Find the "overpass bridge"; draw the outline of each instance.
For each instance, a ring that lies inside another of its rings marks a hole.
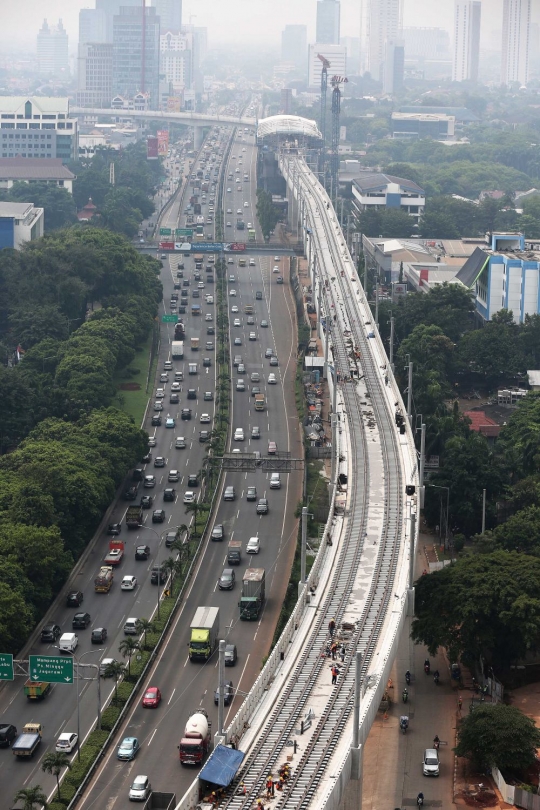
[[[417,533],[418,483],[416,450],[399,391],[329,197],[300,154],[281,153],[279,161],[290,195],[291,223],[301,223],[333,406],[332,423],[333,450],[329,516],[319,551],[288,624],[261,673],[224,734],[216,742],[233,743],[245,756],[219,807],[234,810],[248,810],[263,793],[268,773],[276,774],[290,755],[291,776],[272,802],[272,809],[335,808],[344,800],[361,807],[362,749],[385,692],[405,618],[414,609],[413,566]],[[336,684],[331,683],[330,663],[325,651],[330,639],[328,624],[330,617],[336,620],[340,640],[339,674]],[[194,808],[199,800],[197,779],[177,808]]]

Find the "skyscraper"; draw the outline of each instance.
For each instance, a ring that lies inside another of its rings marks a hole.
[[[146,7],[143,21],[142,6],[132,7],[120,6],[119,13],[113,17],[113,94],[131,98],[137,93],[147,93],[149,100],[149,109],[158,109],[159,99],[159,69],[160,23],[154,7]],[[143,23],[145,27],[143,36]]]
[[[104,14],[106,21],[106,39],[102,41],[113,43],[113,22],[114,16],[119,14],[121,6],[135,6],[140,8],[142,4],[141,0],[96,0],[96,11]]]
[[[368,0],[368,5],[366,11],[366,37],[368,52],[367,67],[373,79],[382,81],[384,72],[384,66],[386,55],[386,42],[398,40],[401,30],[401,13],[400,0]]]
[[[385,44],[385,59],[383,75],[383,93],[394,94],[403,88],[404,69],[404,44],[403,40],[387,40]]]
[[[46,18],[37,36],[37,56],[39,68],[39,72],[44,75],[48,75],[57,76],[68,72],[68,36],[60,18],[57,27],[49,27]]]
[[[307,27],[304,25],[286,25],[282,32],[281,47],[281,61],[286,62],[293,63],[299,68],[304,68],[307,54]]]
[[[453,42],[453,57],[452,80],[457,82],[464,81],[476,82],[478,78],[479,51],[481,16],[481,0],[455,0],[455,8]]]
[[[318,0],[317,7],[316,36],[316,42],[326,44],[339,44],[340,40],[340,4],[339,0]]]
[[[106,108],[110,106],[113,94],[112,89],[113,47],[112,43],[96,42],[81,42],[78,47],[78,84],[76,98],[78,106],[94,108]]]
[[[162,34],[167,31],[176,32],[180,32],[182,21],[182,0],[153,0],[152,4],[156,9],[157,14],[160,18],[160,26]]]
[[[79,11],[79,46],[88,43],[103,43],[107,42],[107,18],[106,14],[103,10],[91,9],[83,9]]]
[[[513,82],[518,82],[522,85],[526,85],[528,81],[531,16],[531,0],[504,0],[503,11],[503,27],[502,50],[501,79],[502,84],[509,84]]]

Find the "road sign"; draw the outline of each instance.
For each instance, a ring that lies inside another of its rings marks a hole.
[[[177,238],[187,238],[191,239],[193,235],[193,229],[185,228],[187,229],[176,229],[175,234]]]
[[[170,236],[171,234],[171,229],[169,228],[160,228],[160,235],[166,236]]]
[[[13,654],[0,653],[0,681],[7,680],[14,680],[13,658]]]
[[[29,655],[29,672],[31,681],[44,681],[52,683],[64,683],[69,684],[74,682],[74,673],[73,658],[69,657]]]
[[[178,322],[178,316],[174,314],[168,314],[162,316],[162,322],[165,323],[174,323]]]

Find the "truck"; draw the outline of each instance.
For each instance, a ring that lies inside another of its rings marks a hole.
[[[219,625],[219,607],[214,607],[203,606],[197,608],[195,615],[190,626],[191,632],[189,646],[189,657],[192,662],[198,660],[207,661],[215,650],[218,641]]]
[[[242,541],[238,540],[230,540],[228,546],[227,561],[229,565],[239,565],[241,561]]]
[[[105,557],[103,563],[105,565],[118,565],[122,561],[124,553],[124,542],[120,540],[116,539],[112,539],[109,543],[109,552]]]
[[[255,242],[256,240],[256,233],[254,229],[248,229],[248,241],[251,242]]]
[[[203,709],[198,709],[188,718],[183,736],[178,747],[180,762],[184,765],[201,765],[205,756],[208,752],[210,748],[211,738],[211,724],[209,721],[207,712]]]
[[[201,204],[199,203],[195,203],[193,206],[193,211],[194,215],[200,216],[201,214]]]
[[[242,590],[239,604],[240,610],[240,619],[249,620],[256,620],[260,613],[265,600],[265,569],[261,568],[248,568],[244,573],[242,584]]]
[[[265,396],[262,394],[256,394],[254,398],[255,402],[255,410],[258,411],[264,411],[265,409]]]
[[[102,565],[94,581],[95,591],[97,593],[108,593],[112,587],[114,576],[113,568],[112,565]]]
[[[34,700],[38,701],[44,699],[51,689],[51,684],[48,682],[28,680],[24,683],[24,693],[28,700]]]
[[[196,351],[199,349],[199,345],[200,341],[199,337],[191,337],[190,342],[190,346],[192,351]]]
[[[150,795],[143,806],[143,810],[174,810],[177,803],[175,794],[166,792],[152,791]]]
[[[184,356],[184,346],[183,341],[173,340],[171,346],[171,355],[172,359],[182,359]]]
[[[176,341],[180,341],[184,338],[185,334],[185,327],[183,321],[179,321],[175,324],[174,333],[174,338]]]
[[[126,514],[126,524],[129,529],[137,529],[142,526],[143,518],[143,508],[139,505],[134,505],[128,507]]]
[[[243,220],[237,220],[236,227],[239,230],[244,230],[245,228],[245,224]]]
[[[42,726],[38,723],[27,723],[23,728],[21,732],[12,745],[12,751],[15,756],[32,758],[42,739]]]

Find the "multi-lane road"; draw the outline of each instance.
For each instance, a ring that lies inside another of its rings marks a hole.
[[[288,574],[296,542],[297,522],[293,514],[301,493],[301,474],[282,475],[282,489],[269,491],[266,472],[226,473],[221,484],[235,486],[236,502],[223,502],[221,488],[214,522],[225,525],[225,542],[211,542],[207,533],[197,569],[166,644],[162,648],[146,684],[158,686],[164,697],[158,709],[142,709],[139,700],[131,709],[119,736],[137,736],[142,747],[134,763],[117,762],[115,745],[111,746],[80,807],[128,807],[128,789],[136,774],[148,774],[155,790],[173,790],[180,796],[194,777],[194,771],[180,766],[177,747],[188,715],[199,705],[207,709],[215,731],[218,711],[212,698],[217,684],[217,655],[204,664],[190,663],[187,653],[190,622],[199,604],[220,607],[220,636],[238,646],[238,664],[225,671],[238,692],[227,712],[233,713],[258,674],[263,657],[267,654],[288,581]],[[166,509],[165,524],[151,524],[151,510],[146,510],[143,529],[129,532],[123,524],[121,537],[126,541],[126,554],[109,595],[94,594],[92,583],[109,541],[105,535],[99,540],[74,585],[85,593],[83,608],[91,614],[92,627],[105,626],[108,630],[107,643],[91,650],[90,629],[80,632],[79,656],[85,653],[84,663],[98,662],[103,656],[119,658],[118,649],[126,617],[151,617],[157,605],[157,587],[149,582],[151,566],[169,555],[160,533],[191,521],[182,502],[188,475],[201,469],[206,447],[198,441],[200,429],[210,427],[199,422],[202,412],[213,414],[213,402],[203,401],[203,391],[215,391],[215,351],[205,351],[208,325],[216,325],[214,306],[204,303],[207,292],[216,296],[215,283],[200,291],[203,316],[191,316],[194,260],[174,253],[164,263],[162,278],[164,292],[161,314],[168,313],[179,261],[184,263],[184,279],[190,279],[184,360],[175,362],[165,386],[163,426],[151,428],[153,402],[151,398],[145,427],[156,442],[152,454],[166,458],[166,468],[154,468],[151,460],[144,474],[156,474],[156,487],[145,491],[155,497],[154,507]],[[268,440],[299,458],[301,447],[294,397],[296,330],[294,305],[288,286],[285,259],[277,262],[286,283],[277,285],[273,256],[255,258],[255,263],[241,268],[236,256],[226,271],[236,279],[226,285],[231,356],[241,354],[246,370],[244,391],[236,391],[237,370],[231,364],[232,398],[230,433],[240,426],[245,432],[244,442],[231,442],[231,447],[266,453]],[[0,719],[21,726],[32,718],[44,725],[44,739],[39,756],[29,763],[15,762],[10,750],[0,751],[0,780],[3,786],[0,808],[12,807],[12,796],[21,787],[40,783],[47,794],[53,792],[54,780],[41,772],[40,763],[62,731],[77,731],[75,688],[58,685],[42,704],[27,705],[20,679],[5,688],[0,697]],[[219,591],[217,581],[226,563],[227,540],[238,539],[244,543],[257,533],[262,549],[252,563],[267,570],[267,601],[259,622],[240,623],[238,605],[241,577],[250,560],[244,551],[234,591]],[[226,240],[243,236],[235,231],[238,210],[255,225],[256,151],[252,136],[235,135],[225,173],[224,215]],[[81,737],[85,737],[95,721],[97,701],[95,681],[87,681],[80,691]],[[162,323],[157,380],[170,356],[173,328]],[[161,224],[185,228],[184,201],[180,195]],[[263,413],[254,410],[250,376],[257,371],[268,408]],[[245,501],[247,485],[257,486],[257,496],[269,498],[269,515],[256,516],[256,503]],[[175,370],[185,371],[178,405],[168,402]],[[74,610],[60,606],[55,617],[64,632],[69,630]],[[139,581],[135,592],[120,591],[119,578],[133,573]],[[151,547],[150,559],[136,563],[133,550],[143,542]],[[110,521],[123,521],[127,504],[121,500],[114,508]],[[177,497],[175,503],[163,503],[163,488],[174,485]],[[271,368],[265,354],[270,348],[278,358],[279,366]],[[183,407],[192,407],[192,421],[181,421],[180,414]],[[200,337],[200,352],[190,352],[189,338]],[[187,376],[188,361],[198,362],[198,376]],[[250,182],[229,182],[226,175],[242,176],[248,173]],[[172,485],[167,479],[170,469],[179,470],[180,480]],[[222,132],[214,149],[224,151],[228,135]],[[254,324],[248,326],[245,305],[254,306]],[[55,648],[40,644],[32,652],[56,654]],[[175,449],[175,438],[180,435],[186,438],[186,449]],[[114,690],[110,681],[102,681],[102,693],[108,695]],[[187,388],[197,388],[197,400],[186,400]],[[164,426],[167,413],[176,420],[172,431]],[[277,385],[267,385],[268,373],[276,373]],[[252,426],[260,427],[260,439],[251,439]],[[211,356],[211,367],[201,365],[204,356]],[[208,218],[209,200],[203,203],[204,218]],[[257,339],[247,339],[253,330]],[[255,300],[259,289],[263,300]],[[237,317],[241,326],[232,326]],[[205,223],[206,232],[214,226]]]

